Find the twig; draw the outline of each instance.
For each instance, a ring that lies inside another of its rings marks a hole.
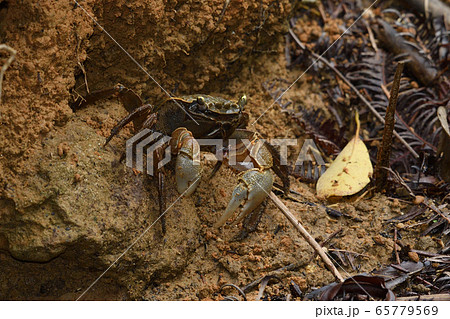
[[[378,53],[378,47],[375,40],[372,29],[367,21],[368,20],[362,19],[362,21],[366,28],[368,32],[370,41],[372,46],[376,53],[377,51]]]
[[[385,122],[383,118],[370,103],[358,90],[351,82],[326,59],[307,49],[294,33],[292,29],[289,29],[289,33],[300,48],[310,53],[315,59],[319,60],[329,67],[333,72],[353,90],[358,97],[369,109],[377,118],[384,126]],[[419,156],[409,144],[394,130],[393,134],[398,138],[401,143],[405,145],[408,150],[415,158],[419,158]]]
[[[442,255],[434,253],[433,253],[426,251],[411,249],[411,252],[414,252],[420,255],[422,255],[428,257],[436,257],[445,256],[447,255]]]
[[[382,168],[386,170],[390,173],[391,173],[394,180],[396,182],[402,186],[408,191],[410,197],[411,196],[413,198],[417,197],[416,196],[412,191],[411,189],[406,183],[397,171],[393,171],[390,167],[384,167]]]
[[[236,289],[243,298],[245,302],[246,301],[247,301],[246,295],[242,289],[237,286],[233,284],[225,284],[223,285],[222,285],[219,291],[220,291],[220,293],[222,292],[224,288],[229,287]]]
[[[323,247],[332,239],[344,230],[341,228],[334,232],[323,241],[318,244],[322,247]],[[317,253],[316,250],[313,255],[310,259],[309,262],[310,262],[316,257]]]
[[[440,174],[443,179],[448,183],[450,183],[450,165],[447,163],[450,163],[450,133],[449,124],[447,118],[447,110],[444,106],[440,106],[437,111],[437,115],[442,128],[441,136],[439,141],[437,154],[442,154],[439,166],[440,166]],[[445,197],[442,201],[443,202],[445,201]],[[446,197],[450,195],[449,193]]]
[[[360,253],[348,250],[341,249],[329,248],[328,251],[333,252],[346,253],[356,255],[356,257],[359,257],[370,258],[372,257],[361,253]]]
[[[368,189],[356,199],[353,203],[353,205],[355,205],[361,200],[369,193],[373,191],[375,188],[376,187],[371,187]]]
[[[330,235],[320,244],[322,247],[326,244],[332,239],[343,231],[343,230],[344,229],[340,228],[334,232]]]
[[[5,72],[13,61],[14,60],[17,53],[17,51],[5,44],[0,44],[0,50],[5,50],[9,52],[10,53],[10,57],[8,59],[2,67],[0,71],[0,104],[1,102],[2,91],[2,87],[3,77]]]
[[[432,201],[427,198],[424,199],[426,200],[422,203],[426,206],[432,210],[443,218],[450,224],[450,216],[444,212],[439,209],[439,208],[434,205]]]
[[[418,276],[415,278],[427,285],[439,291],[439,287],[438,287],[434,285],[428,281],[419,276]]]
[[[254,288],[255,287],[267,276],[275,275],[279,275],[281,272],[286,271],[292,271],[302,266],[301,265],[300,263],[292,263],[288,265],[275,270],[264,276],[246,285],[242,288],[242,291],[246,292],[247,291]]]
[[[401,55],[407,57],[406,64],[408,68],[420,82],[429,87],[438,77],[438,71],[429,60],[428,60],[416,49],[407,44],[405,40],[401,37],[391,25],[382,19],[378,19],[378,26],[375,30],[379,39],[384,45],[386,47],[397,56]]]
[[[450,25],[450,9],[445,3],[438,0],[402,0],[403,3],[412,7],[416,10],[425,14],[426,18],[427,18],[431,15],[432,18],[443,16],[447,25]]]
[[[209,32],[207,36],[204,40],[200,42],[201,45],[205,44],[209,39],[212,34],[217,28],[218,26],[221,22],[224,16],[226,10],[230,2],[230,0],[225,0],[223,7],[218,20],[215,24],[214,28]]]
[[[86,88],[86,92],[89,94],[90,92],[87,79],[87,75],[85,69],[83,65],[79,60],[78,63],[78,64],[84,76],[84,80]]]
[[[398,297],[395,299],[398,301],[450,301],[450,294],[436,294],[432,295],[422,295],[416,296]]]
[[[387,180],[388,172],[381,167],[390,167],[390,158],[392,146],[392,135],[394,130],[395,120],[395,115],[401,78],[404,66],[404,62],[399,62],[397,66],[390,94],[389,102],[388,106],[386,110],[385,121],[382,143],[377,155],[377,163],[375,171],[375,184],[378,192],[382,191],[385,186]]]
[[[411,272],[404,268],[399,265],[391,264],[391,267],[399,271],[409,275],[413,275],[414,274],[418,272],[416,271]],[[415,279],[417,279],[422,282],[428,285],[437,290],[439,290],[440,289],[428,281],[424,279],[419,276],[416,276]]]
[[[281,282],[281,281],[278,277],[271,275],[267,275],[269,276],[266,276],[261,280],[260,287],[257,298],[256,297],[255,301],[259,301],[262,297],[264,292],[267,285],[271,279],[275,279],[279,282]]]
[[[408,274],[410,274],[410,271],[409,271],[401,266],[400,265],[392,264],[390,266],[395,269],[401,272]]]
[[[397,264],[400,265],[401,261],[400,260],[399,254],[397,248],[397,228],[394,228],[394,244],[393,246],[394,252],[396,259]]]
[[[272,192],[270,192],[269,197],[281,211],[294,227],[299,231],[301,235],[311,246],[319,255],[322,259],[327,267],[340,282],[345,281],[341,275],[328,257],[323,249],[315,240],[306,230],[301,224],[278,197]]]

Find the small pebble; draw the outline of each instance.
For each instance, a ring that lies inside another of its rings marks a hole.
[[[384,245],[386,243],[386,239],[379,235],[377,235],[373,237],[372,238],[376,244],[380,245]]]
[[[399,207],[400,205],[400,204],[399,200],[395,198],[392,202],[392,207]]]
[[[61,142],[57,147],[57,154],[61,157],[63,157],[67,155],[70,148],[67,144],[66,142]]]
[[[424,202],[424,198],[425,200],[424,196],[422,196],[418,195],[418,197],[417,195],[413,201],[413,204],[418,205]]]
[[[402,229],[406,227],[405,224],[401,223],[397,223],[396,226],[398,229]]]
[[[225,197],[227,196],[225,189],[221,188],[220,187],[219,191],[222,196]]]
[[[77,174],[74,175],[74,182],[78,183],[79,182],[81,181],[81,175],[77,173]]]
[[[408,255],[411,260],[417,263],[418,262],[420,261],[418,254],[415,252],[410,251],[409,253],[408,251]]]

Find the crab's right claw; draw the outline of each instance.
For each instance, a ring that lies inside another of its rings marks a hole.
[[[200,164],[200,147],[198,143],[192,135],[192,133],[185,128],[178,128],[173,132],[171,141],[172,153],[177,154],[176,165],[176,183],[178,192],[183,195],[188,196],[194,192],[199,183],[202,172],[202,168]]]
[[[180,152],[177,157],[176,162],[176,179],[177,189],[179,193],[188,196],[194,192],[199,183],[202,172],[202,167],[197,163],[188,155],[186,153]]]
[[[222,227],[239,207],[242,202],[245,201],[244,206],[233,224],[237,224],[241,220],[250,213],[263,202],[270,192],[272,188],[274,179],[272,173],[268,170],[251,169],[243,173],[239,178],[239,183],[235,188],[233,192],[232,197],[227,207],[225,212],[217,222],[214,227]]]

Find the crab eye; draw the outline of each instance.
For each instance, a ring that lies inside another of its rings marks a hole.
[[[197,98],[197,103],[201,105],[204,105],[205,103],[205,101],[204,97],[200,96],[198,97]]]
[[[243,109],[247,102],[247,98],[246,95],[243,95],[239,100],[238,104],[241,109]]]
[[[197,102],[199,105],[198,107],[200,111],[204,111],[208,108],[207,107],[205,104],[205,98],[201,96],[197,97]]]

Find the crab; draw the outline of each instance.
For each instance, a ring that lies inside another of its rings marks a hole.
[[[245,129],[249,116],[243,111],[248,99],[244,94],[236,103],[223,98],[200,94],[169,98],[157,105],[144,104],[139,96],[129,89],[119,84],[113,88],[90,93],[86,97],[77,99],[72,105],[74,111],[94,102],[112,95],[117,96],[129,113],[111,131],[111,135],[106,139],[105,146],[128,123],[133,122],[136,133],[144,129],[155,131],[171,137],[169,144],[172,154],[176,156],[175,172],[177,191],[184,196],[188,196],[194,192],[199,183],[203,170],[197,161],[200,153],[200,146],[197,140],[203,138],[224,140],[223,159],[218,161],[213,170],[212,177],[221,166],[223,162],[238,171],[238,183],[233,191],[232,196],[224,213],[214,225],[221,228],[232,216],[242,203],[243,207],[233,223],[236,224],[262,204],[271,190],[274,182],[274,176],[271,169],[281,178],[285,189],[289,189],[289,180],[286,168],[280,165],[279,153],[257,133]],[[158,169],[159,206],[162,213],[165,206],[164,202],[163,175]],[[158,160],[162,158],[164,151],[160,150],[155,154]]]

